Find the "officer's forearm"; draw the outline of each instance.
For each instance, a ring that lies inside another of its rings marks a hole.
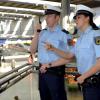
[[[66,60],[66,59],[61,58],[57,60],[51,63],[50,62],[50,67],[56,67],[62,65],[64,65],[70,62],[70,60]]]
[[[65,59],[71,59],[75,56],[73,54],[69,52],[65,52],[56,48],[55,48],[52,50],[60,56],[64,58]]]
[[[30,49],[31,54],[34,54],[36,52],[38,44],[39,34],[35,34],[32,40],[31,46]]]
[[[34,37],[33,37],[30,49],[31,54],[34,54],[36,52],[38,44],[39,37],[42,27],[40,23],[38,24],[34,27]]]
[[[85,79],[93,75],[93,74],[97,74],[95,73],[100,72],[100,58],[98,59],[97,60],[97,61],[95,65],[89,70],[82,75],[84,79]]]

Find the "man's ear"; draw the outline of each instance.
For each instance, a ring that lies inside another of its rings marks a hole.
[[[56,20],[59,21],[60,17],[61,16],[56,15]]]
[[[89,20],[90,20],[89,16],[85,17]]]

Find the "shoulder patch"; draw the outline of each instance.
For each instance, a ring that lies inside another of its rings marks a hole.
[[[99,36],[95,37],[94,41],[95,39],[95,44],[98,45],[100,45],[100,36]]]
[[[69,32],[67,30],[63,29],[62,30],[64,33],[69,34]]]

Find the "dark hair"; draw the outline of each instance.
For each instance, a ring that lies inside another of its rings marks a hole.
[[[99,26],[98,28],[97,26],[93,21],[93,14],[88,14],[84,13],[83,15],[87,17],[88,15],[90,20],[89,21],[89,22],[93,29],[95,30],[99,30]]]
[[[77,30],[78,31],[76,27],[74,27],[74,30],[73,35],[77,34]]]
[[[93,21],[93,16],[89,16],[90,20],[89,22],[93,29],[95,30],[99,30],[99,26],[98,28],[95,23]]]

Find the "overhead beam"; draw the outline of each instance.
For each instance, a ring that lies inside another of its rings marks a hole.
[[[72,0],[72,3],[79,4],[79,3],[82,4],[94,1],[92,0]]]
[[[18,20],[20,18],[8,17],[0,17],[0,21],[3,20]]]
[[[0,0],[0,1],[5,2],[13,2],[22,4],[26,4],[39,5],[51,4],[53,6],[61,6],[61,3],[59,2],[53,2],[53,0],[52,1],[48,1],[36,0]],[[73,6],[75,5],[71,4],[72,7],[75,7]]]
[[[0,10],[2,10],[13,11],[17,13],[17,12],[26,13],[27,12],[32,14],[43,15],[44,14],[44,10],[31,9],[23,8],[12,7],[0,6]]]
[[[24,14],[12,13],[0,12],[1,17],[3,18],[4,16],[11,17],[24,18],[32,18],[33,16],[29,14]]]
[[[49,1],[45,1],[37,0],[0,0],[0,1],[5,2],[13,2],[26,4],[33,4],[38,5],[51,4],[54,6],[61,6],[61,3]]]

